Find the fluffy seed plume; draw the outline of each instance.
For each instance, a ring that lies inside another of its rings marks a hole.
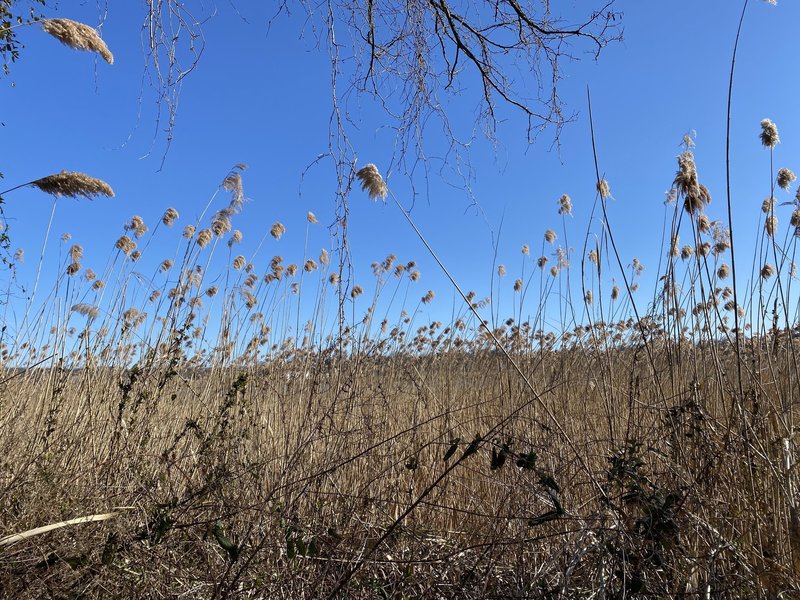
[[[207,228],[200,231],[197,235],[197,243],[200,248],[203,248],[208,245],[212,239],[213,235],[212,231]]]
[[[50,175],[34,181],[29,184],[48,194],[58,197],[63,196],[75,198],[80,197],[91,199],[99,195],[113,197],[114,193],[111,187],[105,182],[82,173],[62,171],[61,173]]]
[[[506,269],[505,265],[502,264],[498,266],[497,272],[499,277],[504,277],[506,274]]]
[[[169,207],[165,212],[162,217],[163,224],[169,227],[173,224],[173,222],[179,218],[179,214],[175,208]]]
[[[730,270],[729,266],[725,263],[722,263],[719,268],[717,272],[718,277],[721,279],[725,279],[729,276]]]
[[[311,224],[315,224],[319,223],[318,219],[317,218],[313,212],[309,211],[308,213],[307,211],[307,221]]]
[[[113,64],[114,58],[106,43],[102,40],[95,29],[85,24],[68,19],[61,18],[57,19],[45,19],[41,22],[43,30],[47,33],[73,49],[94,52],[100,55],[108,64]]]
[[[766,234],[770,237],[774,237],[777,230],[778,224],[778,219],[773,215],[771,215],[766,218],[765,223],[765,230]]]
[[[777,183],[780,188],[784,190],[788,190],[792,182],[794,182],[797,178],[795,174],[791,170],[787,168],[781,168],[778,172],[777,179]]]
[[[185,239],[191,239],[194,234],[196,229],[195,226],[190,224],[185,227],[182,234]]]
[[[572,215],[572,202],[570,196],[564,193],[559,200],[559,208],[558,213],[564,215]]]
[[[544,239],[549,243],[553,243],[556,239],[557,238],[556,234],[553,230],[549,229],[545,231],[544,235]]]
[[[435,296],[434,292],[432,290],[428,290],[428,292],[421,298],[421,302],[425,304],[428,304],[432,302]]]
[[[768,148],[773,149],[780,141],[777,125],[769,119],[763,119],[761,122],[761,129],[760,138],[763,145]]]
[[[601,198],[604,199],[611,197],[610,188],[608,183],[606,179],[602,179],[597,182],[596,186]]]
[[[774,275],[775,271],[774,267],[769,263],[763,265],[760,273],[762,278],[767,279]]]
[[[276,239],[280,239],[285,232],[285,227],[281,222],[276,222],[271,226],[270,234]]]
[[[523,281],[520,279],[516,279],[514,283],[513,289],[515,292],[519,292],[522,290],[523,286]]]
[[[374,201],[378,199],[384,200],[388,194],[388,188],[377,168],[374,164],[370,163],[358,171],[356,175],[361,182],[362,189],[367,191],[369,198]]]
[[[136,243],[131,238],[126,235],[122,235],[116,242],[115,247],[126,255],[130,255],[136,248]]]

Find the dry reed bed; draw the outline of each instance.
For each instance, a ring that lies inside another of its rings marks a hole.
[[[488,595],[530,596],[605,589],[609,595],[634,585],[653,594],[697,593],[709,584],[717,597],[757,597],[756,582],[775,591],[794,585],[791,518],[784,493],[786,482],[777,419],[788,383],[766,376],[745,405],[733,408],[714,370],[669,385],[678,349],[655,343],[655,369],[642,359],[643,347],[598,353],[580,349],[534,352],[516,357],[539,389],[538,400],[509,373],[501,356],[491,353],[448,352],[426,357],[335,357],[309,353],[253,367],[176,371],[156,367],[138,372],[89,367],[76,372],[28,371],[3,385],[2,494],[3,534],[128,506],[116,521],[70,527],[0,549],[2,589],[42,597],[63,594],[172,596],[184,593],[246,596],[323,596],[359,559],[365,561],[347,588],[351,596],[398,595],[481,597]],[[401,513],[463,453],[476,434],[484,435],[499,423],[504,424],[433,489],[379,547],[373,545]],[[510,440],[508,458],[501,468],[492,468],[502,448]],[[791,372],[779,354],[771,358],[774,372]],[[699,364],[696,348],[683,348],[683,361]],[[724,347],[718,357],[730,370],[736,357]],[[533,450],[536,462],[517,466]],[[444,456],[458,437],[457,448],[446,462]]]

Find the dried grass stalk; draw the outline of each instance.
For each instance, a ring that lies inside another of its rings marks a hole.
[[[114,60],[113,55],[105,43],[100,37],[97,30],[85,24],[68,19],[46,19],[41,21],[43,30],[66,45],[74,49],[95,52],[99,54],[108,64],[113,64]]]
[[[108,520],[117,516],[120,512],[118,512],[90,515],[56,523],[32,529],[16,534],[6,536],[0,539],[0,547],[10,545],[41,534],[68,526],[91,522],[103,521]]]
[[[105,182],[82,173],[62,171],[61,173],[50,175],[34,181],[29,184],[44,192],[55,196],[78,197],[84,197],[91,199],[100,195],[108,197],[114,197],[114,193],[111,187]]]

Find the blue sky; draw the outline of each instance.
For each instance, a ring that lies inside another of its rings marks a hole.
[[[138,3],[111,4],[101,30],[116,59],[113,66],[59,44],[35,27],[20,29],[23,56],[0,86],[5,188],[66,169],[85,172],[111,183],[117,197],[90,202],[61,199],[43,271],[45,281],[57,272],[58,235],[68,232],[85,248],[85,265],[100,270],[129,217],[139,214],[152,228],[167,206],[175,207],[183,218],[174,234],[161,237],[165,254],[173,249],[181,227],[195,219],[233,164],[248,163],[243,185],[250,201],[233,224],[245,234],[241,252],[248,256],[276,220],[288,228],[280,242],[268,239],[255,264],[263,271],[275,253],[300,262],[305,242],[307,210],[315,212],[322,224],[311,229],[309,256],[330,245],[327,225],[333,221],[335,184],[330,164],[322,161],[300,178],[306,166],[327,149],[330,109],[330,66],[301,11],[277,19],[267,31],[268,10],[240,5],[238,15],[228,2],[218,2],[218,14],[205,24],[206,48],[199,65],[182,87],[173,142],[161,169],[165,137],[156,131],[153,89],[143,82],[143,59],[140,36],[144,7]],[[672,183],[683,134],[695,130],[700,178],[712,192],[711,218],[724,218],[724,156],[726,96],[732,46],[741,6],[728,0],[657,2],[619,0],[615,7],[624,13],[624,40],[605,49],[597,63],[590,58],[565,64],[560,96],[578,118],[562,132],[559,152],[551,148],[552,133],[545,132],[534,146],[527,146],[522,116],[503,109],[495,145],[478,136],[471,149],[472,191],[483,212],[477,212],[465,192],[431,174],[425,194],[414,203],[413,217],[463,287],[488,295],[494,262],[493,238],[497,240],[497,260],[509,268],[502,297],[510,303],[512,284],[521,263],[520,246],[530,244],[534,259],[539,253],[545,228],[561,230],[556,201],[565,192],[572,197],[575,216],[569,219],[570,243],[579,254],[596,194],[585,97],[587,85],[591,88],[600,167],[612,188],[609,214],[624,262],[637,256],[647,267],[641,288],[650,295],[659,254],[664,195]],[[759,144],[759,122],[767,116],[777,123],[781,136],[774,165],[800,169],[796,23],[800,22],[800,4],[751,2],[741,41],[734,93],[732,141],[734,224],[743,262],[750,256],[761,202],[769,193],[769,155]],[[421,266],[420,296],[432,288],[438,299],[424,309],[433,318],[447,319],[453,305],[451,290],[395,207],[372,204],[360,190],[351,193],[350,241],[359,282],[370,285],[370,263],[394,252],[401,261],[416,260]],[[27,258],[19,273],[22,281],[32,281],[51,206],[50,198],[31,188],[7,194],[6,214],[12,221],[14,244],[25,248]],[[350,132],[360,163],[374,162],[383,170],[391,155],[392,139],[384,116],[367,97],[349,107],[358,126]],[[46,14],[98,25],[102,18],[95,3],[60,3]],[[475,121],[475,81],[468,78],[449,118],[469,129]],[[390,173],[389,184],[403,203],[410,206],[409,185],[400,173]],[[433,132],[429,148],[432,155],[443,153]],[[148,250],[157,264],[160,240]],[[780,202],[793,197],[780,191]]]

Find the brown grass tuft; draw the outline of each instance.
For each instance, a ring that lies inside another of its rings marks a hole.
[[[46,19],[41,22],[43,30],[66,45],[74,49],[95,52],[101,55],[107,63],[113,64],[114,58],[106,43],[101,39],[97,30],[85,24],[68,19],[61,18],[57,19]]]
[[[113,197],[114,193],[111,187],[103,181],[79,172],[62,171],[61,173],[50,175],[34,181],[29,184],[48,194],[58,197],[62,196],[71,197],[83,197],[91,199],[97,196]]]
[[[361,182],[363,190],[367,191],[369,198],[374,201],[378,199],[384,200],[388,194],[388,187],[374,164],[370,163],[358,171],[356,175]]]

